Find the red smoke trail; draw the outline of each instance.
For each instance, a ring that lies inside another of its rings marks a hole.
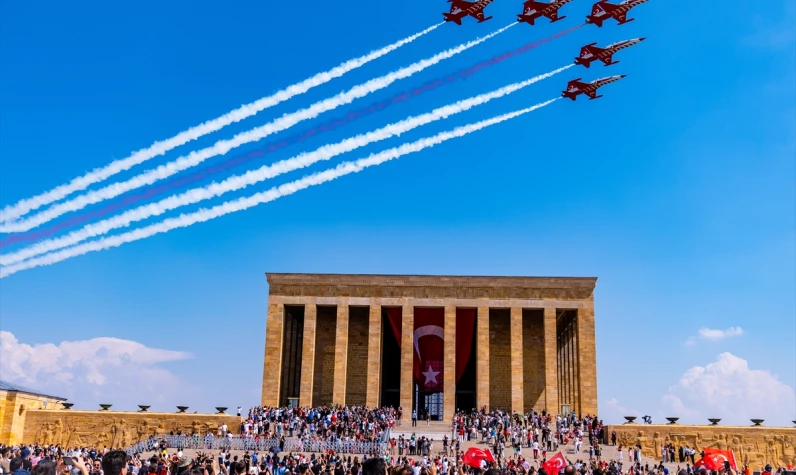
[[[42,230],[12,235],[0,240],[0,247],[20,242],[26,242],[49,236],[61,230],[84,223],[117,211],[131,204],[154,197],[174,189],[180,188],[286,147],[291,144],[300,143],[318,134],[336,129],[351,122],[379,111],[393,104],[400,103],[461,79],[465,79],[481,70],[495,65],[515,56],[522,54],[583,27],[585,23],[536,41],[528,43],[521,47],[478,63],[472,66],[427,82],[416,88],[399,93],[390,98],[374,103],[365,108],[359,109],[315,127],[309,129],[255,150],[235,157],[185,176],[173,179],[159,185],[150,187],[142,192],[125,196],[118,200],[97,210],[81,214],[54,224]]]

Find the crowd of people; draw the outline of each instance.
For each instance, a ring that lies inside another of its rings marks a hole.
[[[594,416],[551,416],[544,413],[521,414],[498,411],[468,411],[455,414],[449,433],[436,440],[416,433],[392,435],[403,411],[390,408],[328,407],[318,408],[254,408],[241,415],[240,436],[233,436],[231,430],[223,430],[218,434],[174,434],[143,441],[122,451],[91,447],[28,446],[0,447],[0,475],[752,475],[746,467],[739,474],[734,471],[710,474],[703,468],[694,468],[693,451],[664,446],[659,463],[651,465],[642,461],[640,447],[615,447],[617,456],[608,458],[603,455],[603,440],[616,445],[615,433],[606,438],[604,423]],[[465,455],[464,445],[489,447],[493,460],[472,467]],[[567,463],[554,473],[548,473],[550,459],[559,452],[565,456]],[[671,474],[663,462],[680,464]],[[775,471],[769,466],[764,469],[770,475],[781,474],[783,467]],[[243,441],[243,446],[228,445],[232,441]]]

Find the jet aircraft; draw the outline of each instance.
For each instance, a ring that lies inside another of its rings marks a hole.
[[[585,83],[580,81],[582,78],[575,79],[568,82],[566,91],[562,91],[562,97],[570,98],[571,100],[575,101],[577,96],[581,94],[585,94],[592,100],[602,97],[602,95],[596,95],[596,90],[604,85],[615,82],[627,76],[625,75],[617,75],[598,79],[589,83]]]
[[[558,16],[558,9],[573,0],[551,0],[548,2],[529,0],[524,2],[523,13],[518,15],[518,22],[525,22],[531,25],[535,25],[535,20],[543,16],[548,18],[552,23],[566,18],[566,16]]]
[[[579,56],[574,60],[575,64],[579,64],[589,68],[591,63],[596,60],[603,62],[605,66],[616,64],[620,61],[613,61],[612,57],[617,51],[634,45],[646,39],[643,37],[621,41],[608,45],[603,48],[595,46],[596,42],[582,47]]]
[[[606,0],[600,0],[593,5],[591,15],[587,15],[587,23],[592,23],[599,27],[602,27],[603,22],[609,18],[614,18],[619,25],[635,20],[632,18],[627,20],[627,14],[629,10],[636,6],[649,1],[647,0],[624,0],[617,4],[613,4]]]
[[[492,16],[484,17],[484,8],[495,0],[479,0],[474,2],[463,0],[447,0],[451,4],[450,13],[443,13],[443,17],[446,22],[451,21],[458,25],[462,25],[462,19],[468,15],[477,19],[478,23],[486,21],[492,18]]]

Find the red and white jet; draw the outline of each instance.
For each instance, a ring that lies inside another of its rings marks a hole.
[[[486,21],[492,18],[492,16],[484,17],[483,9],[494,0],[479,0],[474,2],[463,0],[447,0],[451,4],[450,13],[443,13],[444,21],[452,21],[458,25],[462,24],[462,19],[467,16],[471,16],[477,19],[478,23]]]
[[[570,98],[571,100],[575,101],[577,96],[581,94],[585,94],[592,100],[602,97],[602,95],[596,95],[596,90],[604,85],[615,82],[627,76],[625,75],[617,75],[598,79],[589,83],[585,83],[580,81],[582,78],[575,79],[568,82],[566,91],[562,91],[562,97]]]
[[[627,20],[627,12],[634,7],[648,1],[649,0],[624,0],[617,4],[613,4],[606,0],[601,0],[596,2],[593,6],[591,15],[587,15],[587,23],[591,23],[601,27],[603,22],[609,18],[614,18],[619,25],[635,20],[632,18]]]
[[[518,22],[525,22],[531,25],[535,25],[535,20],[543,16],[548,18],[552,23],[566,18],[566,16],[558,16],[558,9],[573,0],[551,0],[548,2],[529,0],[524,3],[523,13],[518,15]]]
[[[636,44],[646,39],[642,37],[617,42],[602,48],[596,46],[596,42],[582,47],[579,55],[574,61],[576,65],[579,64],[589,68],[591,63],[596,60],[603,62],[605,66],[616,64],[619,62],[612,59],[613,54],[620,50]]]

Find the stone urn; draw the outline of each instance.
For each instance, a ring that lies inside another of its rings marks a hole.
[[[70,410],[74,403],[64,402],[60,403],[62,404],[64,410]]]
[[[669,422],[670,425],[676,424],[679,419],[679,417],[666,417],[666,418]]]
[[[178,408],[178,413],[185,413],[185,412],[188,408],[188,406],[176,406],[177,410]]]
[[[139,409],[140,408],[139,412],[147,412],[147,410],[151,407],[148,405],[138,405]]]
[[[624,417],[626,420],[627,421],[626,424],[634,423],[634,422],[637,417],[638,416],[624,416]]]
[[[761,426],[764,421],[763,419],[750,419],[750,420],[753,424],[753,426]]]
[[[718,423],[722,420],[719,418],[708,418],[709,422],[711,422],[711,425],[718,425]]]
[[[226,407],[216,407],[214,408],[218,411],[217,414],[224,414],[225,412],[228,408]]]
[[[100,410],[103,411],[108,411],[112,404],[99,404],[101,408]]]

